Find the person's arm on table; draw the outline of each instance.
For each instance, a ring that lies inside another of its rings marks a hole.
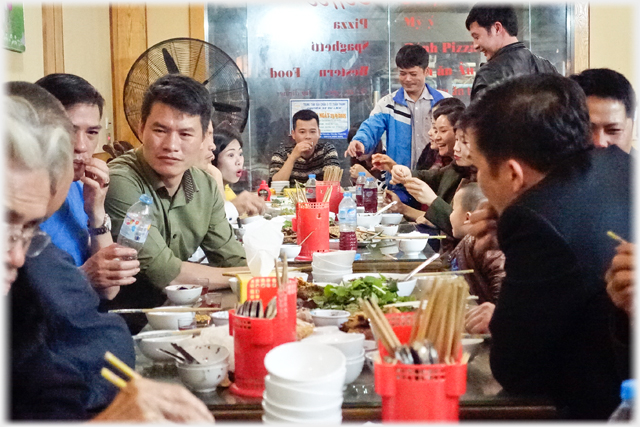
[[[114,243],[111,233],[107,232],[102,234],[93,234],[90,239],[92,255],[80,268],[86,275],[94,288],[103,299],[113,299],[119,291],[120,287],[131,284],[135,282],[135,276],[139,271],[139,262],[134,259],[136,253],[134,249],[123,247]],[[81,178],[83,185],[84,210],[88,217],[88,227],[92,229],[104,226],[106,218],[105,199],[110,184],[108,167],[104,161],[92,157],[85,166],[86,170],[85,176]]]

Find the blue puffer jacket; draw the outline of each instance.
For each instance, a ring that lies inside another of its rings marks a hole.
[[[411,167],[411,149],[412,137],[411,114],[406,102],[404,88],[400,89],[381,98],[372,111],[369,118],[363,122],[353,139],[364,143],[366,153],[372,153],[385,130],[387,133],[387,139],[386,150],[388,155],[399,164]],[[441,99],[452,95],[425,85],[432,98],[431,107]]]

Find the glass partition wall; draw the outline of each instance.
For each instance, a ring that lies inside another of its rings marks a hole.
[[[466,4],[388,3],[390,4],[343,1],[310,1],[305,3],[207,4],[207,41],[217,46],[234,59],[247,81],[250,99],[249,119],[243,135],[246,172],[233,190],[256,190],[261,180],[268,180],[268,168],[272,153],[289,137],[292,100],[348,100],[347,119],[350,126],[367,119],[377,99],[400,88],[394,54],[406,43],[415,43],[424,46],[430,57],[428,83],[461,99],[467,104],[475,71],[485,59],[481,53],[474,51],[469,33],[465,27],[465,19],[473,3]],[[536,54],[549,59],[562,75],[572,74],[573,7],[569,4],[518,4],[519,31],[518,38]],[[347,146],[346,133],[326,132],[321,114],[321,132],[334,144],[345,169],[349,167],[349,159],[342,158]],[[345,171],[342,184],[349,185],[349,173]]]

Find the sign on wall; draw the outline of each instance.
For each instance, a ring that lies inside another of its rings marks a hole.
[[[349,99],[290,99],[290,117],[292,118],[295,113],[301,110],[308,109],[313,111],[318,114],[320,120],[319,124],[322,139],[343,139],[347,138],[350,126]],[[292,123],[289,130],[292,131]]]
[[[6,49],[18,52],[25,52],[25,42],[24,19],[23,7],[22,3],[5,3],[5,18],[4,45]]]

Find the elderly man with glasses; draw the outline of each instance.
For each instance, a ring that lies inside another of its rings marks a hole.
[[[70,256],[50,243],[47,235],[39,230],[39,225],[61,205],[73,178],[72,160],[71,125],[61,105],[42,88],[24,82],[21,92],[23,96],[5,97],[5,153],[7,160],[5,169],[4,228],[7,238],[5,265],[6,289],[10,305],[10,370],[9,419],[14,420],[85,420],[102,411],[95,419],[102,421],[141,421],[212,422],[213,418],[204,404],[181,386],[168,384],[162,386],[151,380],[137,379],[126,387],[114,401],[117,389],[99,376],[105,351],[114,352],[129,365],[133,365],[133,343],[122,320],[116,315],[98,314],[97,309],[99,298],[87,280],[74,265]]]

